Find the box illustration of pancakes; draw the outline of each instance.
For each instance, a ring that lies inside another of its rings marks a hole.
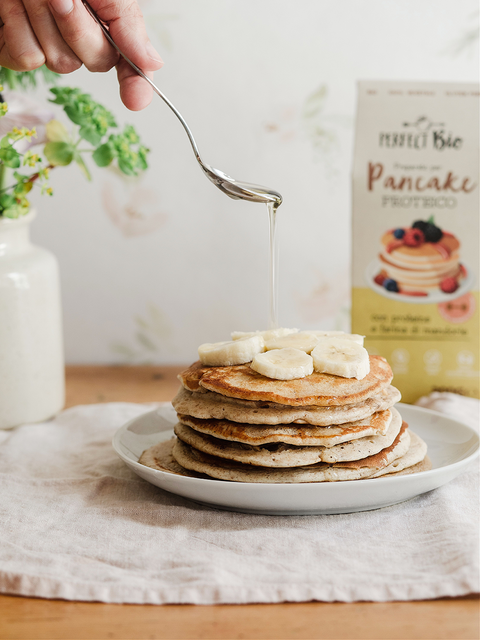
[[[412,473],[428,469],[430,465],[424,442],[410,430],[394,406],[401,398],[400,392],[391,385],[393,374],[386,360],[379,356],[369,356],[363,345],[363,337],[339,332],[312,332],[291,330],[231,334],[235,340],[199,347],[201,359],[180,374],[181,388],[172,403],[177,413],[178,421],[173,439],[150,448],[141,455],[139,462],[153,468],[180,474],[238,482],[283,483],[333,482],[375,478],[389,474]]]
[[[368,352],[386,357],[395,373],[395,383],[407,403],[435,391],[447,391],[480,398],[479,228],[479,123],[480,87],[474,84],[364,81],[359,83],[353,177],[352,331],[365,335]]]
[[[374,279],[375,283],[383,287],[388,291],[407,296],[427,297],[432,293],[441,291],[447,294],[455,293],[467,276],[466,268],[460,262],[459,248],[461,243],[453,234],[442,230],[435,225],[432,217],[427,221],[417,220],[408,228],[398,227],[385,233],[381,239],[382,247],[379,257],[380,263],[380,270]]]

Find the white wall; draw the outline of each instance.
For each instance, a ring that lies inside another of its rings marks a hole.
[[[278,213],[280,250],[280,325],[303,327],[348,328],[350,245],[350,184],[356,80],[365,78],[421,80],[478,81],[478,10],[474,0],[184,0],[146,0],[141,3],[151,38],[166,62],[155,80],[186,118],[193,131],[205,161],[240,179],[268,185],[282,192],[285,201]],[[36,198],[39,214],[32,231],[35,242],[53,250],[61,265],[67,361],[72,363],[145,362],[171,363],[193,361],[198,343],[228,339],[230,331],[267,328],[268,322],[268,227],[265,207],[229,199],[212,186],[199,170],[182,127],[158,97],[145,112],[129,113],[119,102],[115,72],[97,76],[81,70],[63,80],[63,84],[82,87],[114,111],[120,123],[132,122],[151,148],[149,171],[138,181],[122,179],[112,171],[92,168],[93,182],[86,182],[75,166],[52,171],[53,198]]]

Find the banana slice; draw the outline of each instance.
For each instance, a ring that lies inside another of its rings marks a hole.
[[[332,374],[346,378],[355,378],[359,380],[363,379],[370,371],[370,363],[368,353],[365,348],[351,340],[341,338],[327,337],[323,338],[319,337],[317,347],[312,351],[312,355],[315,371]]]
[[[236,340],[223,342],[202,344],[198,349],[198,353],[202,364],[209,366],[226,366],[242,364],[253,361],[254,356],[265,351],[265,342],[261,335],[237,339]]]
[[[351,340],[363,346],[364,342],[364,336],[357,334],[352,334],[346,333],[342,331],[328,331],[314,330],[309,332],[318,337],[338,337],[338,338]]]
[[[281,337],[298,332],[298,329],[278,328],[279,329],[274,329],[262,331],[248,332],[232,332],[231,335],[232,340],[236,340],[247,337],[251,337],[260,335],[266,340]]]
[[[311,332],[307,331],[300,332],[280,337],[265,338],[266,350],[268,351],[277,349],[292,348],[301,350],[308,354],[314,349],[318,342],[318,337]]]
[[[313,359],[302,350],[293,348],[282,348],[261,353],[255,356],[250,366],[259,373],[270,378],[281,380],[288,380],[306,377],[313,373]]]

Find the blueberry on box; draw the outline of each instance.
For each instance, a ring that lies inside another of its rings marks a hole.
[[[384,288],[389,291],[393,292],[397,292],[400,290],[396,281],[390,278],[387,278],[383,283]]]

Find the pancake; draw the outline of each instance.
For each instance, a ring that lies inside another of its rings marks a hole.
[[[417,288],[419,290],[427,290],[438,288],[442,280],[448,277],[452,277],[456,279],[462,279],[462,268],[457,261],[445,263],[439,267],[426,270],[418,270],[400,267],[390,260],[381,256],[380,258],[382,271],[390,278],[394,279],[398,283],[406,287]]]
[[[406,454],[400,458],[392,462],[380,471],[370,476],[373,478],[388,474],[394,475],[414,466],[426,459],[427,445],[416,433],[410,432],[411,441],[410,446]],[[423,467],[424,471],[427,463]]]
[[[385,473],[382,477],[401,476],[405,475],[409,475],[422,472],[427,471],[432,469],[432,464],[430,459],[427,455],[425,458],[416,464],[396,472]],[[402,460],[402,458],[408,456],[410,450],[402,457],[397,460]],[[413,433],[414,432],[410,432],[411,438]]]
[[[256,467],[220,458],[199,451],[177,439],[172,450],[173,457],[181,466],[192,471],[200,472],[217,479],[241,482],[282,483],[331,482],[361,479],[369,477],[386,467],[392,462],[404,455],[408,450],[410,443],[410,435],[406,423],[403,423],[400,433],[389,447],[376,454],[357,461],[342,462],[334,464],[320,463],[307,466],[288,468],[268,468]]]
[[[257,373],[247,365],[216,367],[206,367],[197,362],[179,376],[185,388],[191,391],[210,390],[225,396],[254,401],[264,401],[293,406],[340,406],[355,404],[373,396],[389,385],[393,377],[392,371],[386,360],[379,356],[370,356],[370,373],[360,380],[316,372],[304,378],[289,380],[275,380]]]
[[[396,256],[398,260],[403,260],[406,266],[438,264],[448,260],[448,257],[453,256],[458,258],[460,243],[456,237],[446,231],[438,242],[424,242],[417,246],[410,246],[403,244],[392,249],[387,248],[397,241],[392,230],[383,235],[381,242],[383,246],[383,252],[387,255]]]
[[[427,241],[415,246],[405,244],[395,238],[393,231],[388,231],[382,238],[382,250],[379,257],[383,274],[387,277],[395,280],[400,287],[416,291],[427,293],[439,288],[442,281],[447,278],[455,278],[458,282],[464,278],[464,271],[459,261],[460,257],[459,252],[460,244],[457,238],[446,231],[437,243]]]
[[[256,446],[278,443],[288,444],[298,446],[314,446],[331,447],[343,443],[370,436],[382,436],[386,434],[392,421],[393,414],[401,422],[399,412],[394,409],[376,413],[363,420],[342,425],[325,427],[313,427],[286,425],[267,426],[236,423],[225,420],[202,420],[181,414],[177,414],[180,423],[188,426],[198,432],[221,439]]]
[[[152,447],[143,453],[139,460],[139,462],[151,468],[165,472],[190,477],[202,478],[212,480],[209,476],[199,473],[184,468],[176,462],[172,455],[173,446],[176,440],[174,437],[169,440],[162,442]],[[408,451],[401,457],[397,459],[394,463],[398,463],[397,468],[401,465],[403,468],[399,471],[391,472],[387,471],[393,467],[393,465],[387,465],[383,470],[383,476],[387,477],[407,475],[429,470],[433,467],[428,456],[423,459],[412,466],[405,466],[405,462],[408,463],[412,461],[410,454],[411,449],[416,447],[415,440],[419,437],[410,431],[411,442]]]
[[[182,386],[172,402],[175,409],[179,414],[191,416],[202,420],[217,419],[249,424],[268,425],[304,424],[320,426],[339,425],[350,422],[360,421],[377,412],[386,410],[401,400],[401,394],[395,387],[387,386],[374,396],[356,404],[347,404],[342,406],[318,407],[313,406],[295,407],[268,402],[259,402],[226,397],[214,392],[206,391],[202,393],[197,393],[187,390]]]
[[[206,371],[212,368],[202,365],[201,361],[196,361],[187,369],[182,372],[177,376],[180,381],[185,389],[194,392],[199,392],[204,391],[200,386],[200,381]]]
[[[172,451],[176,438],[172,438],[167,441],[163,441],[151,447],[143,452],[138,460],[139,463],[151,468],[176,474],[193,477],[205,477],[204,475],[186,469],[179,465],[172,455]]]
[[[356,439],[346,443],[329,447],[317,446],[298,446],[281,443],[257,446],[225,440],[198,432],[179,422],[175,427],[175,433],[181,441],[202,452],[222,458],[260,467],[298,467],[310,465],[320,462],[333,463],[363,459],[378,453],[390,446],[398,435],[402,426],[402,420],[400,414],[396,410],[389,426],[385,435]]]

